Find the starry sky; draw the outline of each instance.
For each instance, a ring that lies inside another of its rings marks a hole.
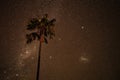
[[[38,42],[36,41],[29,45],[26,44],[25,36],[27,32],[26,30],[26,26],[29,20],[34,17],[41,17],[43,14],[48,13],[50,18],[56,18],[56,25],[55,29],[57,34],[53,40],[49,40],[49,44],[47,45],[43,43],[42,45],[41,60],[41,67],[40,76],[41,80],[118,80],[120,71],[120,65],[119,61],[120,51],[119,52],[120,46],[120,41],[119,37],[120,27],[120,0],[1,0],[0,3],[0,80],[35,80],[36,75],[36,71],[38,47]]]

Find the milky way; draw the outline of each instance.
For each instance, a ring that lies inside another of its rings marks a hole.
[[[49,44],[47,45],[43,43],[42,45],[41,64],[41,71],[40,69],[41,80],[117,80],[118,76],[118,71],[120,67],[119,60],[119,55],[120,57],[119,50],[120,46],[119,39],[119,29],[120,23],[119,25],[120,17],[119,19],[120,13],[120,0],[108,0],[110,1],[104,0],[2,0],[0,3],[0,37],[1,35],[0,44],[0,80],[35,80],[36,74],[36,68],[38,48],[38,42],[36,41],[29,45],[26,44],[25,36],[27,32],[26,30],[26,26],[29,20],[34,17],[41,17],[43,14],[48,13],[50,18],[56,18],[56,25],[55,29],[57,34],[53,40],[49,40]]]

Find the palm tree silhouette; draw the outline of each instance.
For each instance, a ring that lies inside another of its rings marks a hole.
[[[29,44],[33,41],[36,40],[40,41],[39,44],[38,59],[37,65],[37,69],[36,80],[39,80],[40,76],[39,73],[40,75],[40,61],[41,49],[41,45],[44,41],[47,45],[48,43],[48,38],[51,39],[53,39],[54,35],[55,37],[55,32],[54,28],[56,19],[52,18],[54,19],[49,20],[48,18],[48,14],[45,14],[41,19],[37,18],[32,18],[27,26],[27,30],[31,31],[31,33],[27,34],[26,35],[27,40],[27,44]]]

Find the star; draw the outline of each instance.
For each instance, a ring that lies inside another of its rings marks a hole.
[[[4,71],[4,74],[8,73],[6,72],[8,71]]]
[[[19,74],[16,74],[16,76],[19,76]]]
[[[49,56],[49,59],[52,59],[52,56]]]
[[[86,27],[82,26],[81,25],[81,29],[84,29]]]
[[[88,58],[84,56],[80,56],[79,59],[80,62],[86,63],[90,60]]]
[[[27,49],[25,53],[28,54],[29,52]]]
[[[59,38],[57,39],[60,41],[63,39]]]
[[[34,57],[31,57],[32,60],[34,60]]]

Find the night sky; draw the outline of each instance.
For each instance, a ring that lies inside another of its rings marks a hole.
[[[31,18],[36,17],[40,17],[44,14],[48,12],[49,18],[56,18],[56,25],[55,29],[57,34],[53,40],[49,40],[49,44],[42,44],[41,64],[41,68],[40,75],[41,80],[119,80],[120,70],[120,38],[119,40],[120,34],[120,0],[1,0],[0,3],[0,80],[35,80],[36,74],[37,57],[38,49],[38,42],[36,41],[29,45],[26,44],[26,40],[25,36],[27,32],[26,30],[26,26]]]

